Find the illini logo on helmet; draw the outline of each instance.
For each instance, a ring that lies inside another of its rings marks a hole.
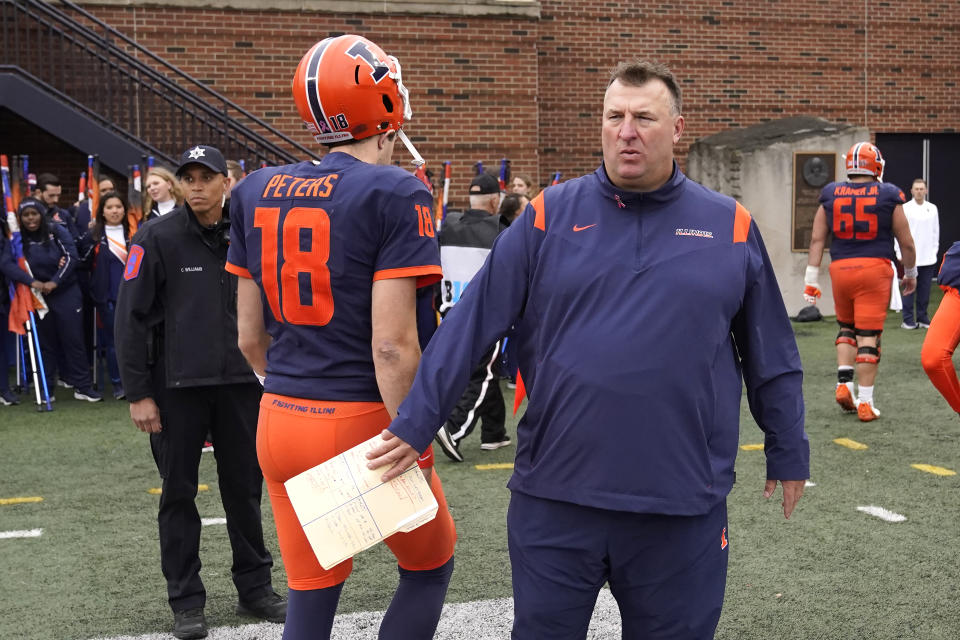
[[[411,117],[400,75],[399,63],[374,43],[359,35],[344,35],[323,40],[312,47],[300,61],[293,82],[293,93],[298,110],[305,125],[319,143],[328,144],[349,140],[359,140],[390,130],[399,131],[405,119]]]
[[[885,163],[879,150],[876,146],[869,142],[863,142],[853,145],[846,155],[845,162],[847,175],[863,175],[872,176],[882,179],[883,171]]]

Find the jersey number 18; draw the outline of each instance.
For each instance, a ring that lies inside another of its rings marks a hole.
[[[280,228],[280,208],[258,207],[255,211],[254,225],[261,230],[261,254],[262,287],[274,318],[278,321],[298,325],[324,326],[331,321],[334,311],[330,274],[327,264],[330,250],[330,221],[327,212],[323,208],[307,207],[295,207],[288,211]],[[303,305],[300,294],[300,274],[307,274],[310,285],[311,297],[310,304]],[[301,250],[301,232],[304,228],[310,231],[310,245],[308,250]],[[278,282],[277,275],[277,265],[282,256],[282,263]],[[282,254],[280,250],[280,236],[282,236]]]

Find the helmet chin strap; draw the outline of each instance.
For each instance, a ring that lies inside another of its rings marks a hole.
[[[413,157],[412,164],[419,168],[421,166],[425,164],[425,162],[401,128],[397,132],[397,136],[406,147]]]
[[[387,56],[394,65],[397,71],[387,74],[396,82],[404,107],[403,121],[409,121],[412,117],[412,109],[410,105],[409,94],[407,89],[404,85],[402,79],[402,70],[398,59],[393,56]],[[425,161],[415,148],[412,143],[402,130],[398,128],[397,135],[413,157],[412,164],[418,168],[424,165]]]

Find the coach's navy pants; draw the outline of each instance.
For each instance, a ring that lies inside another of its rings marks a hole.
[[[712,640],[721,613],[727,569],[727,513],[725,501],[701,516],[672,516],[612,511],[539,498],[513,491],[507,517],[509,546],[513,581],[515,616],[512,637],[517,640],[572,640],[585,638],[599,591],[607,581],[621,612],[624,640]]]

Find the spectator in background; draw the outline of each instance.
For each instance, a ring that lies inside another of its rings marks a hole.
[[[532,179],[525,175],[521,174],[514,174],[511,180],[510,188],[510,192],[522,195],[528,198],[532,198],[535,188]]]
[[[88,362],[95,361],[93,333],[98,330],[94,324],[94,303],[91,297],[90,286],[90,263],[82,256],[86,256],[93,247],[90,231],[94,222],[90,209],[91,201],[88,197],[72,207],[77,235],[74,239],[77,245],[78,254],[82,257],[77,270],[77,278],[81,292],[83,304],[82,314],[84,343]],[[104,193],[116,191],[116,184],[113,179],[103,174],[98,181],[100,199]],[[60,380],[61,386],[67,386],[66,382]]]
[[[227,176],[228,189],[227,191],[229,200],[229,194],[244,176],[244,172],[239,162],[232,160],[227,160],[228,178]]]
[[[485,173],[473,178],[469,190],[470,209],[460,214],[453,213],[447,217],[438,236],[443,274],[440,312],[443,317],[456,305],[461,296],[483,264],[503,226],[497,213],[500,200],[499,180],[491,174]],[[499,368],[501,342],[497,340],[484,354],[471,374],[468,386],[436,435],[436,441],[449,459],[461,463],[464,458],[459,449],[460,442],[472,432],[477,423],[481,422],[481,450],[492,450],[511,445],[511,438],[506,434],[504,400],[499,383]]]
[[[513,328],[504,338],[501,362],[502,376],[507,380],[506,385],[508,389],[515,389],[518,372],[517,349],[516,335]],[[502,200],[498,211],[500,224],[504,228],[508,227],[524,210],[530,201],[526,196],[519,193],[509,193]]]
[[[19,205],[17,213],[23,241],[24,256],[35,278],[41,283],[38,288],[44,295],[49,311],[37,324],[50,399],[54,400],[54,386],[58,366],[63,369],[60,373],[63,380],[74,388],[74,398],[91,402],[102,401],[102,396],[93,390],[89,366],[84,348],[81,293],[77,283],[76,268],[79,261],[76,246],[65,227],[52,223],[43,215],[44,203],[34,198],[25,198]]]
[[[183,204],[184,200],[183,194],[179,185],[170,171],[162,167],[153,167],[148,172],[144,183],[146,194],[144,200],[144,220],[162,216],[170,212],[175,208]]]
[[[916,249],[917,283],[915,293],[903,294],[902,329],[928,328],[930,324],[928,309],[932,279],[936,277],[938,265],[937,258],[939,247],[939,219],[937,206],[926,200],[927,184],[921,177],[913,181],[911,189],[912,199],[904,204],[903,208]],[[899,243],[895,241],[896,257],[901,258]]]
[[[14,334],[8,331],[8,317],[10,306],[10,284],[21,283],[31,287],[39,289],[43,284],[39,281],[35,280],[18,265],[13,255],[11,242],[8,238],[9,231],[5,217],[0,215],[0,405],[7,406],[19,404],[19,400],[9,387],[9,371],[10,365],[15,363],[16,349]]]
[[[527,204],[529,204],[529,199],[525,196],[519,193],[510,193],[505,195],[499,206],[498,212],[501,224],[504,228],[510,226],[514,219],[522,213]]]
[[[77,202],[73,208],[73,213],[78,233],[82,234],[92,227],[92,218],[90,210],[90,198],[84,198],[84,200]],[[99,191],[101,198],[103,194],[117,190],[116,182],[110,176],[102,175],[98,181]]]
[[[114,325],[115,309],[120,283],[122,281],[130,243],[130,230],[127,216],[128,207],[124,198],[116,191],[108,191],[101,194],[93,229],[90,235],[90,244],[83,259],[90,271],[90,294],[100,320],[97,324],[98,343],[101,351],[104,355],[113,389],[113,397],[119,400],[125,398],[114,346]]]
[[[77,228],[75,219],[71,213],[58,205],[62,192],[62,184],[58,177],[50,173],[42,173],[38,175],[36,189],[37,197],[45,206],[43,213],[51,221],[64,226],[69,232],[71,237],[75,242],[83,233]]]

